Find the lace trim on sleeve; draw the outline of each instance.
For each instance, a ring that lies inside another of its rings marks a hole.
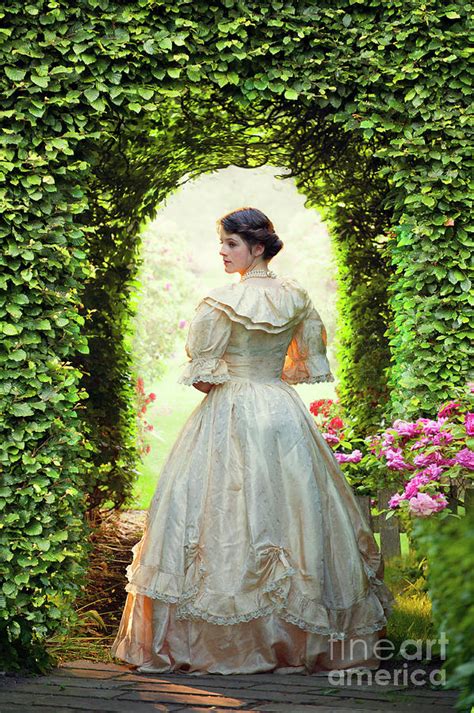
[[[177,382],[187,385],[191,385],[199,381],[216,384],[223,383],[231,380],[228,371],[227,362],[223,359],[218,357],[208,358],[199,357],[191,360],[186,366],[180,377],[178,378]]]

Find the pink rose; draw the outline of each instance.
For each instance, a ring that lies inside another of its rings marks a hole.
[[[456,454],[454,458],[455,462],[459,463],[463,467],[469,470],[474,470],[474,451],[470,450],[469,448],[465,447]]]
[[[437,480],[443,471],[443,468],[439,465],[432,463],[420,473],[427,476],[428,476],[430,480]]]
[[[441,431],[433,437],[432,442],[433,445],[444,445],[450,443],[453,439],[453,435],[450,433],[446,431]]]
[[[360,461],[362,457],[362,454],[360,450],[354,450],[351,454],[347,454],[335,452],[334,454],[336,458],[339,463],[349,462],[356,463]]]
[[[408,499],[417,495],[420,486],[430,482],[430,478],[424,475],[416,475],[406,484],[405,489],[405,495],[407,499]]]
[[[400,501],[405,500],[406,498],[404,494],[395,493],[389,500],[388,504],[389,508],[393,509],[399,506]]]
[[[449,459],[447,459],[438,451],[428,453],[423,453],[418,455],[414,457],[413,461],[415,465],[419,467],[423,467],[427,466],[431,464],[438,464],[436,465],[448,464]]]
[[[398,470],[410,469],[412,467],[404,461],[402,452],[401,448],[394,449],[390,448],[385,451],[385,456],[387,460],[387,467],[391,469]]]
[[[405,436],[412,437],[418,434],[421,430],[419,424],[402,420],[397,418],[393,423],[393,427],[401,436]]]
[[[474,413],[468,412],[465,415],[465,423],[466,433],[471,436],[474,435]]]
[[[426,517],[435,512],[437,512],[445,508],[448,504],[445,496],[441,494],[437,494],[436,496],[432,496],[426,493],[418,493],[416,496],[409,499],[409,511],[415,515],[422,517]]]
[[[448,403],[438,411],[438,417],[442,417],[451,415],[451,414],[459,409],[460,405],[459,403],[454,401],[451,401]]]
[[[429,438],[425,436],[418,440],[410,446],[410,450],[416,450],[423,447],[424,446],[431,442]]]
[[[340,442],[340,438],[337,436],[333,434],[329,433],[323,433],[321,434],[328,444],[336,444]]]
[[[427,435],[434,435],[439,432],[440,426],[444,424],[448,419],[443,417],[439,417],[436,421],[431,419],[425,418],[419,418],[416,422],[421,424],[424,432]]]

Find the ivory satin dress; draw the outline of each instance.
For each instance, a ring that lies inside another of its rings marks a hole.
[[[198,304],[189,327],[185,348],[188,359],[177,383],[191,385],[198,380],[215,384],[187,418],[164,462],[148,513],[142,539],[132,548],[133,561],[127,568],[127,597],[111,654],[145,672],[185,671],[189,673],[311,673],[363,665],[375,670],[380,663],[373,650],[392,610],[394,597],[383,581],[384,563],[374,536],[337,461],[293,384],[335,381],[326,354],[326,329],[305,288],[293,278],[280,278],[276,285],[249,279],[210,290]]]

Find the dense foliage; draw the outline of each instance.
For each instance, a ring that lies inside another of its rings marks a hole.
[[[2,512],[2,594],[0,598],[0,639],[8,643],[3,658],[13,667],[61,621],[66,621],[75,593],[76,563],[84,561],[86,536],[81,510],[108,497],[122,503],[132,485],[131,469],[136,458],[130,349],[127,337],[130,297],[136,272],[140,227],[167,195],[188,178],[229,165],[254,166],[264,163],[287,167],[311,205],[325,205],[337,246],[344,322],[340,350],[342,401],[358,394],[350,409],[364,426],[385,413],[400,417],[431,410],[455,386],[465,382],[470,340],[469,261],[472,243],[468,222],[470,203],[465,187],[469,164],[467,30],[470,2],[354,0],[276,0],[270,4],[227,0],[221,3],[96,0],[12,0],[1,10],[4,21],[0,36],[3,131],[0,308],[1,463],[4,470],[0,500]],[[36,649],[31,659],[40,664],[41,656]]]
[[[474,703],[474,641],[472,634],[474,627],[474,582],[472,575],[474,564],[474,510],[469,510],[465,517],[459,518],[451,517],[443,521],[436,518],[426,518],[415,523],[415,534],[420,551],[428,554],[428,589],[432,604],[433,617],[439,641],[443,637],[446,644],[444,655],[446,660],[443,664],[448,686],[460,690],[460,694],[456,707],[460,711],[470,712]]]

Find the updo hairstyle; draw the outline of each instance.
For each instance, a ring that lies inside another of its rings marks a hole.
[[[265,249],[262,255],[262,259],[269,260],[275,256],[282,248],[285,245],[275,232],[273,223],[269,219],[263,212],[255,208],[249,207],[242,207],[227,214],[217,220],[217,230],[221,226],[229,234],[234,233],[238,234],[247,244],[251,251],[252,246],[258,243],[262,243]]]

